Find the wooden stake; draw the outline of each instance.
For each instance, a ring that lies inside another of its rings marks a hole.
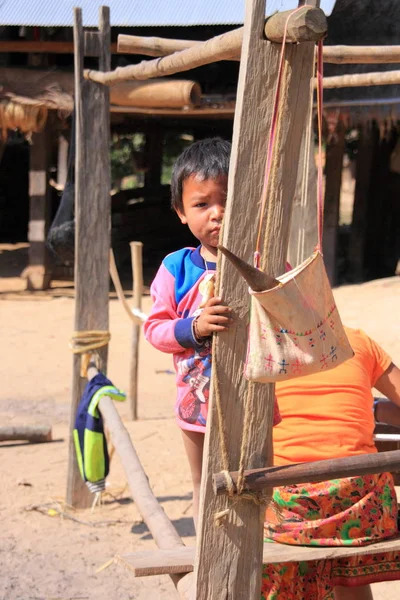
[[[139,349],[141,326],[134,323],[132,330],[132,346],[130,370],[130,388],[129,397],[131,416],[132,420],[138,420],[138,378],[139,356]],[[143,246],[142,242],[130,242],[132,262],[133,286],[133,308],[141,310],[142,306],[143,282],[142,250]]]
[[[108,315],[110,224],[111,216],[109,146],[109,89],[83,80],[83,45],[82,11],[78,7],[75,11],[74,34],[75,48],[76,128],[75,201],[76,232],[75,237],[75,331],[95,330],[108,331],[109,319]],[[73,374],[67,495],[67,504],[82,508],[90,506],[92,498],[79,473],[72,436],[77,408],[86,384],[86,379],[80,377],[81,355],[73,355]],[[99,68],[106,70],[110,68],[110,37],[109,8],[101,7],[100,13],[99,35],[101,39],[100,47]],[[105,373],[107,365],[107,346],[99,350],[99,367]]]
[[[366,475],[400,470],[400,450],[384,452],[317,461],[309,463],[304,463],[250,470],[245,472],[245,490],[259,490],[264,488],[284,486],[294,484],[327,481],[332,479]],[[213,478],[215,494],[227,494],[226,476],[222,473],[218,473]],[[230,474],[235,485],[238,478],[238,472]]]
[[[226,334],[219,334],[213,349],[213,377],[204,452],[195,574],[196,582],[196,600],[258,600],[260,596],[262,564],[264,507],[244,499],[232,507],[222,527],[215,527],[215,513],[230,508],[227,498],[215,497],[212,487],[212,475],[222,468],[221,445],[215,394],[219,391],[230,468],[238,468],[246,399],[249,392],[250,409],[247,422],[246,468],[264,466],[272,462],[272,425],[274,409],[274,385],[248,384],[242,374],[246,355],[249,299],[247,287],[227,259],[220,257],[218,261],[219,291],[226,302],[234,309],[234,321]],[[249,0],[246,4],[246,13],[228,187],[222,245],[251,264],[255,246],[260,197],[265,167],[266,151],[279,59],[280,46],[265,41],[263,34],[265,0]],[[296,183],[298,158],[304,124],[307,119],[314,54],[314,43],[287,45],[281,100],[281,116],[277,133],[277,151],[273,159],[272,176],[274,192],[268,205],[268,212],[263,217],[264,244],[261,269],[273,276],[283,273],[287,252],[291,207]]]
[[[324,262],[331,286],[336,285],[336,260],[337,238],[339,222],[340,200],[341,186],[343,166],[343,160],[345,145],[345,126],[339,117],[335,130],[329,137],[326,147],[326,154],[325,173],[326,177],[325,184],[324,219],[323,246]]]

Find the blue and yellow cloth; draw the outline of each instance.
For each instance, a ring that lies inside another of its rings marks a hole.
[[[108,396],[115,400],[121,401],[125,400],[125,394],[116,388],[102,373],[98,373],[86,386],[78,408],[73,435],[78,464],[81,475],[92,493],[104,490],[105,486],[105,479],[109,472],[109,458],[102,417],[98,408],[99,401],[104,396]]]

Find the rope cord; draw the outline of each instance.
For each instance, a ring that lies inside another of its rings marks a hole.
[[[88,330],[86,331],[75,331],[72,336],[69,345],[73,353],[74,354],[81,354],[81,368],[80,373],[81,377],[86,377],[89,363],[90,362],[93,351],[101,348],[107,346],[111,338],[111,332],[99,330]],[[95,352],[96,365],[99,369],[99,356],[97,352]]]

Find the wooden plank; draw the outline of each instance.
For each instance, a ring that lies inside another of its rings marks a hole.
[[[289,545],[273,542],[263,544],[263,564],[282,563],[304,561],[325,560],[343,558],[395,551],[400,551],[400,535],[365,546],[357,546],[347,547],[343,546],[329,547],[313,547]],[[178,573],[189,573],[194,569],[195,547],[183,547],[167,551],[161,550],[144,551],[125,554],[116,556],[115,561],[126,568],[136,577],[151,576]]]
[[[126,568],[132,573],[134,577],[144,577],[158,575],[165,575],[191,573],[194,567],[195,551],[195,546],[183,547],[164,550],[140,551],[122,555],[116,555],[115,561]]]
[[[216,372],[218,380],[230,468],[239,463],[242,428],[237,425],[244,422],[244,403],[249,391],[251,407],[249,419],[246,468],[269,465],[272,459],[272,427],[274,403],[274,385],[249,385],[243,377],[243,366],[246,354],[249,301],[246,285],[226,259],[220,257],[218,264],[221,294],[234,310],[234,321],[228,332],[218,336],[218,343],[214,344],[212,389],[205,442],[195,575],[197,600],[258,600],[260,595],[263,534],[262,520],[265,508],[247,500],[234,505],[223,527],[215,527],[215,513],[230,507],[227,498],[215,498],[212,487],[212,475],[222,469],[221,451],[215,395]],[[251,262],[255,246],[260,197],[265,168],[266,148],[279,60],[280,46],[267,42],[263,35],[264,0],[249,0],[247,4],[229,176],[227,205],[224,218],[223,245],[236,254]],[[291,207],[297,176],[297,166],[304,124],[307,117],[314,57],[314,43],[287,46],[281,99],[282,115],[277,132],[277,151],[273,161],[274,193],[263,219],[264,241],[261,268],[273,276],[283,273],[287,252]]]
[[[265,488],[270,488],[303,483],[326,481],[337,478],[352,477],[400,470],[400,451],[390,451],[331,459],[312,462],[248,470],[244,472],[244,484],[245,490],[259,490]],[[214,492],[218,494],[227,493],[227,485],[224,473],[218,473],[213,476]],[[235,486],[238,478],[238,472],[230,472]]]
[[[51,189],[49,185],[49,170],[51,158],[51,127],[47,124],[42,132],[32,134],[32,144],[30,148],[30,164],[29,181],[30,211],[28,229],[28,241],[30,241],[28,266],[23,273],[27,280],[27,289],[32,290],[43,290],[49,287],[51,279],[51,258],[45,242],[51,218]]]
[[[131,415],[132,420],[138,420],[138,384],[139,362],[139,352],[140,336],[142,327],[137,324],[133,324],[132,331],[131,351],[130,374],[130,386],[129,399]],[[143,246],[142,242],[130,242],[131,249],[133,284],[133,308],[141,310],[142,306],[143,282],[143,275],[142,252]]]
[[[343,160],[345,145],[345,125],[339,117],[334,133],[330,134],[326,145],[325,184],[324,216],[323,247],[324,262],[330,282],[332,286],[336,284],[336,260],[338,228],[339,224],[340,200],[341,186],[343,166]]]
[[[109,321],[108,310],[109,279],[108,268],[111,219],[109,145],[109,90],[100,85],[83,80],[83,34],[81,9],[75,9],[74,38],[76,44],[75,61],[76,111],[75,211],[76,222],[75,245],[75,331],[108,330]],[[80,376],[80,355],[73,355],[73,373],[68,474],[67,491],[67,501],[70,505],[83,508],[91,504],[91,496],[80,475],[76,459],[72,435],[77,407],[86,384],[86,379]],[[102,45],[106,50],[110,46],[109,9],[102,7],[99,28],[102,35]],[[100,369],[105,373],[107,365],[107,347],[99,350]],[[99,68],[106,70],[110,67],[110,56],[106,54],[99,59]]]

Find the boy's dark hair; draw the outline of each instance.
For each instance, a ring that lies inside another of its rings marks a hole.
[[[175,162],[172,173],[171,184],[171,204],[173,209],[183,211],[183,203],[182,196],[183,184],[186,179],[192,175],[196,175],[203,179],[214,179],[221,175],[228,175],[231,147],[231,143],[219,137],[214,137],[197,141],[185,149]]]

